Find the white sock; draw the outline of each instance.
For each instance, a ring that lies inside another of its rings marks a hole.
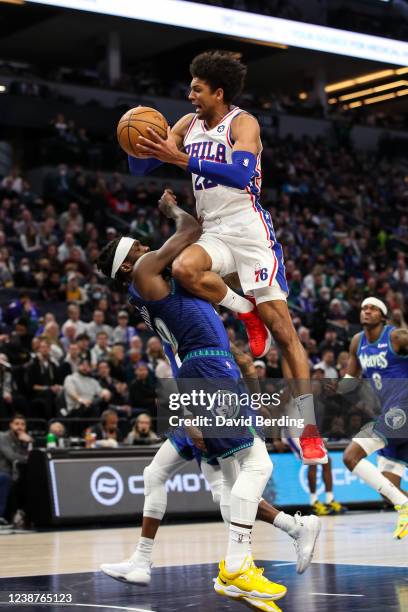
[[[294,517],[282,511],[281,510],[274,520],[273,525],[279,529],[285,532],[292,537],[294,537],[298,531],[298,527]]]
[[[154,540],[150,538],[140,537],[135,551],[131,559],[144,565],[145,564],[150,564],[152,555]]]
[[[393,505],[401,505],[408,502],[408,497],[386,478],[377,467],[366,459],[361,459],[353,470],[352,473],[357,475],[376,491],[390,500]]]
[[[313,505],[317,500],[317,494],[315,493],[310,493],[310,505]]]
[[[251,527],[245,528],[234,525],[230,525],[228,547],[225,563],[226,569],[228,573],[235,573],[240,569],[244,562],[246,557],[251,555]]]
[[[308,393],[309,394],[304,394],[295,398],[295,402],[298,409],[301,417],[304,421],[304,426],[311,425],[316,425],[313,396],[312,394]]]
[[[228,287],[227,292],[225,296],[218,304],[235,312],[242,313],[246,313],[250,312],[254,309],[254,305],[247,299],[241,296],[233,291]]]
[[[327,491],[326,494],[326,504],[329,504],[334,501],[334,495],[332,491]]]

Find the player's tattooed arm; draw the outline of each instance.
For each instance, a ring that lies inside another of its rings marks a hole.
[[[176,225],[176,231],[158,250],[149,252],[139,259],[133,270],[133,282],[144,299],[151,300],[163,299],[169,292],[168,283],[162,278],[162,273],[169,264],[188,246],[197,241],[201,234],[201,227],[197,220],[179,207],[174,192],[166,189],[159,202],[159,208],[163,214],[175,221]]]
[[[408,330],[403,328],[398,328],[400,329],[393,330],[391,334],[391,339],[393,348],[396,353],[400,355],[404,356],[408,355]]]
[[[256,369],[253,363],[251,356],[240,349],[234,344],[230,343],[231,352],[233,355],[235,360],[241,371],[243,377],[245,381],[251,392],[260,393],[260,388],[259,381]]]

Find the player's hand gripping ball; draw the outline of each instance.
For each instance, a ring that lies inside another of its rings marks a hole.
[[[153,129],[161,138],[166,139],[168,124],[164,116],[158,111],[152,108],[140,106],[127,111],[121,118],[117,127],[117,135],[118,141],[122,149],[128,154],[134,157],[144,157],[136,147],[140,137],[152,138],[147,130],[149,128]]]

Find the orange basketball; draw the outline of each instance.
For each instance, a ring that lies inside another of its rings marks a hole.
[[[140,106],[127,111],[121,118],[117,127],[117,135],[118,141],[122,149],[131,156],[138,157],[139,155],[136,145],[141,136],[151,139],[147,130],[148,127],[156,131],[158,135],[165,139],[167,138],[167,131],[168,123],[164,116],[158,111],[152,108]]]

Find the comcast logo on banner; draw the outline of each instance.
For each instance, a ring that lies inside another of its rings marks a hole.
[[[119,473],[111,467],[107,466],[101,466],[94,471],[90,480],[90,487],[93,497],[101,504],[107,506],[112,506],[119,502],[123,495],[124,489],[123,481]]]

